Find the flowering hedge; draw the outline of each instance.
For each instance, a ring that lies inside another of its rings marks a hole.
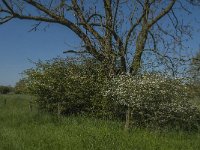
[[[127,105],[131,109],[132,119],[134,124],[140,126],[171,127],[190,129],[197,129],[200,123],[200,113],[197,107],[193,106],[189,101],[190,95],[187,87],[180,79],[174,79],[161,75],[151,74],[147,74],[139,76],[121,75],[108,80],[105,76],[104,71],[98,63],[92,60],[83,60],[79,61],[72,59],[62,59],[59,58],[44,62],[37,62],[35,68],[30,69],[25,71],[26,77],[26,85],[29,92],[37,96],[37,100],[36,101],[40,108],[52,113],[71,114],[87,113],[96,117],[118,117],[125,114]]]
[[[145,74],[147,75],[137,76],[133,77],[128,75],[123,75],[113,78],[113,80],[108,83],[103,92],[106,97],[112,97],[113,100],[120,105],[130,107],[132,111],[132,119],[134,124],[141,126],[168,127],[178,128],[191,129],[198,128],[200,121],[200,113],[197,107],[193,106],[189,101],[189,94],[186,86],[182,83],[180,79],[172,79],[168,77],[154,74],[155,75]]]

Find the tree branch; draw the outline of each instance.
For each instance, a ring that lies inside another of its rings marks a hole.
[[[33,6],[41,11],[45,13],[54,19],[60,24],[67,26],[69,28],[81,38],[84,42],[86,46],[85,48],[96,58],[100,61],[103,61],[104,57],[102,53],[101,55],[99,52],[97,52],[95,48],[92,44],[88,36],[77,26],[72,22],[71,21],[67,19],[62,16],[60,16],[54,13],[48,9],[43,5],[33,0],[24,0],[24,1]]]
[[[149,23],[148,24],[149,29],[150,28],[163,17],[171,10],[177,0],[171,0],[171,2],[162,12]]]
[[[67,50],[62,53],[69,53],[80,54],[84,54],[89,52],[87,51],[79,51],[71,50]]]
[[[141,23],[142,19],[145,15],[145,13],[144,11],[140,18],[136,21],[136,23],[131,26],[128,32],[125,42],[125,51],[127,51],[129,40],[130,38],[132,33],[137,26],[138,25]]]
[[[103,39],[98,32],[95,31],[92,27],[93,26],[90,26],[83,15],[83,13],[79,7],[77,3],[77,0],[72,0],[73,8],[74,10],[77,14],[80,19],[81,23],[85,29],[86,29],[96,37],[96,38],[100,43],[101,44],[103,45],[104,43]]]
[[[13,13],[13,8],[12,10],[11,6],[8,4],[9,3],[4,0],[2,0],[3,4],[7,7],[10,12]]]

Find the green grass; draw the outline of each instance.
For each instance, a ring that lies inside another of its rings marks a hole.
[[[123,131],[123,124],[119,122],[106,121],[83,117],[64,117],[59,119],[54,116],[51,116],[47,114],[40,114],[35,108],[31,113],[29,105],[30,96],[16,95],[0,95],[0,150],[87,150],[91,149],[100,150],[104,149],[107,150],[174,150],[196,150],[200,149],[200,133],[192,133],[172,131],[168,132],[152,131],[145,129],[132,129],[129,133]],[[4,99],[7,99],[7,104],[4,103]]]

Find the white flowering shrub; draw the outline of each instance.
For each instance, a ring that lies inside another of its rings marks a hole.
[[[164,127],[168,127],[190,129],[198,128],[200,121],[200,113],[198,109],[189,102],[189,94],[185,85],[178,79],[171,79],[168,77],[163,76],[154,74],[153,75],[147,74],[140,76],[135,76],[123,75],[113,78],[105,87],[103,93],[106,97],[110,97],[118,104],[122,106],[127,106],[131,108],[132,112],[132,119],[134,124],[141,126]]]

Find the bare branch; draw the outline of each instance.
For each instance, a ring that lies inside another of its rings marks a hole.
[[[141,23],[142,19],[145,15],[145,13],[144,11],[140,18],[136,21],[136,23],[132,25],[128,32],[125,43],[125,49],[127,52],[127,49],[129,41],[130,38],[132,33],[137,26]]]
[[[3,4],[7,7],[10,12],[13,13],[13,10],[6,0],[2,0]]]
[[[104,44],[103,38],[100,36],[100,34],[93,29],[92,26],[89,25],[86,20],[84,16],[83,17],[83,13],[79,7],[77,3],[77,0],[72,0],[73,7],[74,11],[78,14],[77,15],[80,19],[81,23],[84,27],[86,29],[90,31],[90,33],[92,33],[101,44]]]
[[[66,54],[67,53],[82,54],[88,53],[88,51],[82,51],[84,50],[79,51],[75,50],[65,50],[67,51],[62,52]]]
[[[115,5],[116,8],[115,9],[113,21],[113,31],[116,23],[117,17],[119,6],[119,1],[121,0],[116,0],[116,7]]]
[[[41,4],[36,2],[33,0],[23,0],[26,2],[38,9],[45,13],[54,19],[59,23],[68,27],[69,28],[74,32],[83,40],[86,45],[86,49],[96,58],[101,61],[104,59],[104,56],[96,51],[96,49],[95,49],[87,35],[77,26],[72,22],[62,16],[59,16],[51,11]]]
[[[9,21],[14,17],[11,16],[7,16],[3,18],[0,18],[0,25],[5,23]]]
[[[149,29],[150,28],[163,17],[171,10],[177,0],[171,0],[171,2],[162,12],[149,23],[148,24]]]

